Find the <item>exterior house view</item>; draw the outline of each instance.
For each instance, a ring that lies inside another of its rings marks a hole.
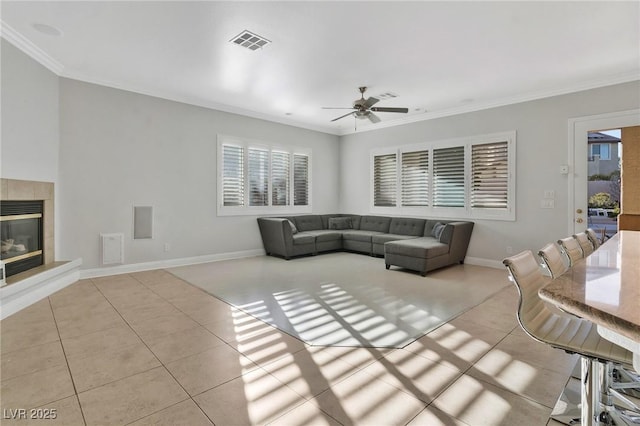
[[[640,6],[638,2],[262,2],[4,1],[0,3],[1,106],[0,185],[0,400],[1,424],[128,425],[533,425],[588,424],[589,418],[608,413],[620,423],[639,409],[632,394],[623,409],[610,403],[608,378],[633,382],[640,345],[640,318],[630,306],[638,292],[620,277],[620,261],[606,270],[619,292],[589,286],[593,304],[574,312],[557,302],[587,268],[626,258],[625,271],[638,270],[630,250],[640,230]],[[618,218],[611,219],[611,232],[595,218],[590,197],[606,190],[588,176],[620,174]],[[586,404],[586,374],[603,397]],[[568,341],[572,329],[585,331]],[[626,326],[609,331],[611,321]],[[620,128],[620,138],[605,133]]]

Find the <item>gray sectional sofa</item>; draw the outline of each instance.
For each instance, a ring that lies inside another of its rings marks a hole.
[[[294,256],[311,255],[326,251],[345,250],[377,256],[384,256],[387,270],[392,265],[417,271],[424,276],[426,272],[452,264],[463,263],[469,243],[474,222],[377,216],[337,214],[303,215],[277,218],[273,217],[257,218],[265,250],[268,255],[277,255],[289,259]]]

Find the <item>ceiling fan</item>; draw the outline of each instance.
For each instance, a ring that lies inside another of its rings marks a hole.
[[[358,87],[361,94],[361,98],[354,101],[353,107],[349,108],[331,107],[323,107],[323,109],[350,109],[354,110],[330,121],[333,122],[348,116],[352,115],[357,118],[363,119],[368,118],[371,122],[376,123],[380,122],[380,119],[374,112],[408,113],[408,108],[388,107],[373,107],[380,100],[374,97],[369,97],[368,99],[364,99],[364,93],[368,87]]]

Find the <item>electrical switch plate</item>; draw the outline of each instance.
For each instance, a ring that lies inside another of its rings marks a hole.
[[[551,199],[555,198],[555,191],[553,190],[544,190],[543,197],[543,198],[547,199]]]
[[[547,209],[551,209],[555,208],[555,203],[554,199],[542,199],[541,202],[540,207],[543,208]]]

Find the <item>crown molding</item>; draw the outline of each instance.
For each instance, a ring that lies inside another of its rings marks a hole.
[[[10,26],[0,19],[0,36],[6,40],[55,74],[59,75],[64,71],[64,66],[59,62],[47,54],[32,42]]]

